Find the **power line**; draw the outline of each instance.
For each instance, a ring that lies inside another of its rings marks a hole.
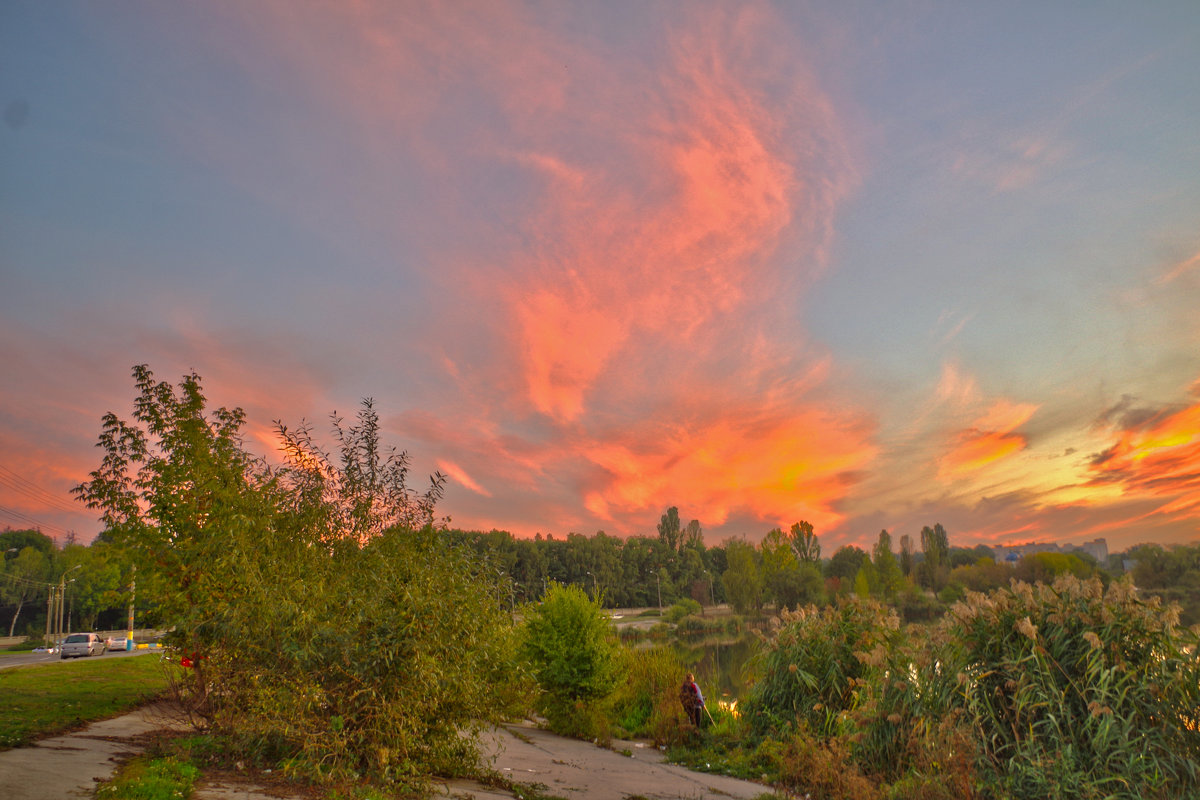
[[[45,581],[37,581],[25,578],[5,572],[0,572],[0,578],[5,578],[20,583],[38,588],[42,588],[50,585],[53,582]]]
[[[59,495],[48,491],[0,464],[0,484],[42,504],[54,507],[58,510],[75,513],[79,511],[78,507],[63,498]]]
[[[1,506],[0,507],[0,514],[17,521],[18,523],[31,525],[38,529],[47,529],[53,532],[55,531],[63,536],[70,536],[71,532],[61,527],[43,522],[20,512]]]

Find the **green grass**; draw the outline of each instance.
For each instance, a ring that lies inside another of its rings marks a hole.
[[[112,780],[97,787],[96,800],[175,800],[190,797],[194,785],[201,775],[200,770],[192,764],[173,757],[139,757],[126,762]]]
[[[138,706],[161,694],[167,687],[166,665],[156,654],[132,657],[83,659],[71,662],[6,668],[0,671],[0,749],[17,747],[41,737],[67,731],[89,722],[108,718]]]

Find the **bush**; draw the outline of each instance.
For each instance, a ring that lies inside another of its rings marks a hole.
[[[947,649],[947,663],[956,664],[969,723],[979,731],[984,776],[1015,798],[1159,798],[1187,796],[1200,790],[1200,742],[1196,709],[1200,707],[1200,654],[1196,635],[1177,626],[1178,608],[1162,608],[1156,598],[1142,600],[1129,582],[1113,582],[1106,591],[1098,578],[1083,581],[1066,574],[1049,586],[1021,584],[985,596],[973,594],[953,608],[944,622],[944,631],[955,646]]]
[[[696,601],[690,598],[683,598],[674,604],[663,614],[663,618],[666,622],[674,624],[679,622],[683,618],[687,616],[700,613],[702,609],[701,605]]]
[[[745,713],[753,729],[760,734],[773,730],[788,731],[802,724],[818,736],[829,736],[838,731],[845,712],[855,706],[859,682],[868,674],[868,661],[876,658],[881,661],[890,641],[896,636],[898,621],[894,613],[874,601],[847,596],[836,604],[819,610],[812,606],[781,614],[781,628],[765,642],[760,665],[761,678],[745,703]]]
[[[893,611],[873,600],[849,596],[820,611],[812,607],[783,616],[779,630],[766,643],[761,663],[762,676],[745,705],[748,722],[757,733],[771,735],[783,742],[794,766],[780,769],[796,778],[788,785],[804,788],[803,764],[828,777],[843,773],[847,783],[824,783],[830,792],[844,791],[857,796],[869,796],[863,780],[880,784],[897,779],[916,768],[927,776],[926,784],[967,786],[974,750],[953,705],[955,685],[940,664],[937,647],[925,636],[910,639]]]
[[[562,734],[588,738],[607,737],[606,701],[619,683],[619,652],[613,631],[600,606],[578,587],[551,583],[543,601],[527,609],[521,647],[541,691],[538,700],[538,709],[546,718],[551,729]]]
[[[676,633],[680,638],[692,640],[703,637],[717,635],[724,635],[730,632],[731,626],[735,634],[737,626],[737,619],[732,617],[720,618],[689,615],[678,621],[676,628]]]
[[[651,737],[657,744],[668,744],[676,741],[684,719],[682,708],[679,701],[679,688],[686,670],[672,648],[660,646],[651,648],[627,649],[622,653],[624,680],[613,695],[613,714],[622,737]]]
[[[139,597],[149,596],[173,630],[167,643],[194,665],[179,688],[189,710],[248,761],[283,761],[290,772],[317,779],[361,776],[413,786],[427,773],[455,774],[473,769],[479,758],[471,732],[502,715],[493,686],[511,686],[511,620],[502,612],[493,570],[478,557],[450,545],[433,524],[433,507],[442,490],[438,475],[423,495],[407,488],[407,455],[385,449],[379,442],[379,420],[368,399],[350,427],[333,418],[338,455],[331,458],[311,440],[307,426],[293,432],[278,424],[288,463],[272,469],[243,449],[244,413],[239,409],[208,409],[198,375],[187,375],[177,387],[155,380],[146,366],[133,369],[138,392],[132,423],[106,414],[99,442],[104,461],[75,492],[102,516],[108,538],[136,560]]]

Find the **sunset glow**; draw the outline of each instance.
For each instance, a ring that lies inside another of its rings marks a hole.
[[[511,0],[472,3],[64,2],[0,8],[0,220],[0,453],[0,523],[89,541],[101,528],[69,493],[97,465],[99,422],[105,411],[130,414],[132,365],[146,362],[162,380],[197,371],[213,404],[245,408],[247,449],[278,461],[275,419],[325,435],[330,412],[346,415],[372,396],[389,440],[409,452],[418,482],[437,469],[449,481],[441,509],[457,527],[551,534],[651,535],[667,506],[702,524],[708,544],[809,520],[827,552],[943,523],[954,544],[1109,539],[1111,549],[1200,539],[1200,155],[1194,144],[1200,124],[1200,4],[1032,6],[661,2],[543,6]]]

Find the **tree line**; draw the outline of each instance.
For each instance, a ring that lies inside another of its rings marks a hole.
[[[1144,544],[1113,555],[1102,565],[1085,552],[1028,554],[1015,563],[997,563],[989,546],[954,547],[940,523],[923,529],[917,538],[901,536],[898,552],[888,531],[881,531],[870,553],[854,545],[844,545],[825,558],[813,525],[803,521],[769,531],[757,546],[738,536],[707,547],[699,520],[681,526],[677,507],[671,507],[662,514],[657,536],[614,537],[600,531],[590,537],[575,533],[521,539],[499,529],[486,532],[447,528],[445,538],[486,558],[503,580],[496,599],[509,608],[542,598],[551,582],[578,586],[607,608],[668,607],[686,598],[703,606],[728,603],[741,614],[813,604],[823,606],[846,594],[875,598],[895,606],[906,620],[935,618],[968,591],[985,592],[1008,586],[1011,581],[1050,582],[1061,574],[1115,576],[1128,570],[1138,588],[1181,606],[1185,624],[1200,622],[1200,544],[1170,546]],[[66,627],[81,630],[119,629],[126,623],[132,579],[131,560],[112,547],[109,536],[102,534],[89,546],[71,542],[62,547],[37,530],[7,530],[0,534],[4,558],[0,581],[0,616],[10,636],[24,634],[36,637],[45,631],[48,594],[66,573],[71,575],[64,594]],[[161,615],[147,595],[137,616],[155,625]]]
[[[1142,544],[1099,563],[1085,551],[1029,553],[1014,563],[997,562],[989,546],[955,547],[942,524],[924,527],[916,537],[901,535],[898,549],[890,533],[882,529],[869,553],[856,545],[845,545],[823,557],[819,535],[807,521],[769,530],[757,545],[742,537],[731,537],[714,546],[706,545],[699,520],[681,526],[678,508],[670,507],[662,514],[657,536],[614,537],[600,531],[590,537],[575,533],[520,539],[501,529],[486,532],[449,529],[446,535],[491,560],[507,584],[507,601],[514,605],[540,599],[550,582],[578,586],[607,608],[667,607],[687,598],[703,606],[728,603],[739,613],[751,614],[810,605],[825,606],[846,595],[877,599],[896,608],[904,620],[932,620],[971,591],[983,593],[1007,587],[1012,580],[1049,583],[1061,575],[1115,577],[1128,569],[1139,588],[1181,605],[1185,623],[1200,622],[1200,544],[1168,546]]]

